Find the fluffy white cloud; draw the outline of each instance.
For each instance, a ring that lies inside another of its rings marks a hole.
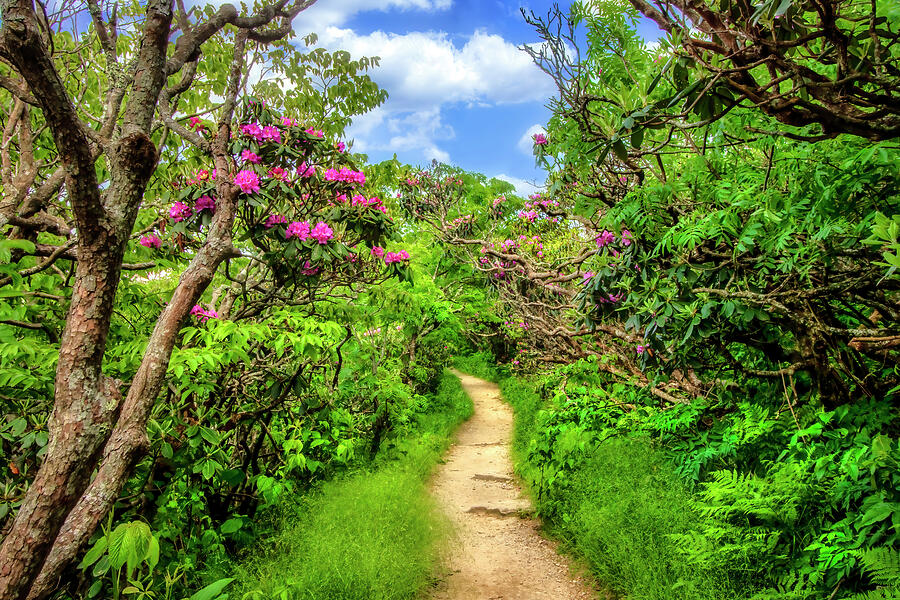
[[[427,105],[436,105],[456,102],[498,104],[544,100],[554,92],[552,81],[534,65],[529,57],[500,36],[477,31],[466,39],[464,44],[457,46],[446,32],[413,32],[402,35],[377,31],[367,35],[357,35],[353,30],[328,27],[319,37],[320,44],[330,48],[343,48],[355,56],[376,55],[381,58],[380,67],[372,72],[373,78],[391,94],[390,103],[393,110],[415,110]]]
[[[299,14],[294,21],[294,30],[303,35],[310,32],[319,32],[328,27],[343,25],[356,14],[372,11],[386,12],[396,10],[404,11],[409,10],[415,10],[432,12],[446,10],[452,6],[452,0],[319,0],[313,6]]]
[[[497,179],[511,183],[515,188],[518,195],[526,198],[530,195],[542,190],[543,188],[523,179],[522,179],[504,174],[500,174],[500,175],[493,176]]]
[[[438,147],[439,141],[453,138],[453,130],[441,122],[442,106],[461,103],[470,106],[487,106],[544,100],[554,91],[552,81],[534,65],[526,54],[500,36],[478,31],[458,42],[443,32],[411,32],[403,35],[378,31],[361,36],[349,29],[328,27],[320,31],[319,43],[327,48],[348,50],[353,56],[380,56],[380,66],[370,74],[390,95],[388,101],[375,112],[358,120],[349,133],[357,139],[357,149],[364,151],[373,149],[418,152],[427,160],[449,161],[449,155]]]
[[[535,124],[528,128],[519,140],[517,144],[518,149],[524,154],[529,156],[533,156],[533,151],[534,143],[533,136],[538,133],[546,133],[545,129],[539,124]]]

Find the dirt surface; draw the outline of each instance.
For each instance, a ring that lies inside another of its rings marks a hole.
[[[533,509],[514,480],[510,455],[513,416],[510,407],[501,401],[498,386],[480,379],[456,372],[474,403],[474,415],[458,429],[458,442],[449,450],[432,483],[432,490],[442,508],[454,523],[458,538],[449,558],[448,573],[432,597],[436,600],[586,600],[597,597],[589,586],[571,571],[566,558],[556,553],[555,545],[538,534],[539,523],[529,516]]]

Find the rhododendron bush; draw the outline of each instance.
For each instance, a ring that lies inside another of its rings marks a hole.
[[[394,224],[381,189],[367,184],[365,169],[341,134],[352,118],[380,104],[386,95],[365,74],[375,60],[316,49],[299,50],[286,40],[291,19],[311,3],[301,0],[243,18],[231,6],[177,15],[177,30],[159,2],[128,8],[129,28],[117,31],[117,14],[83,13],[95,25],[76,40],[70,32],[32,38],[6,59],[0,101],[7,119],[2,148],[2,190],[9,199],[0,213],[0,276],[4,290],[0,304],[0,406],[10,418],[0,424],[4,492],[0,500],[0,598],[46,597],[53,593],[110,596],[126,578],[94,542],[104,539],[100,523],[148,522],[159,547],[159,564],[143,565],[140,585],[154,593],[187,591],[203,583],[196,567],[226,559],[225,546],[253,540],[255,511],[368,453],[420,404],[414,394],[432,384],[435,372],[420,380],[405,372],[399,359],[372,370],[370,355],[383,351],[357,341],[380,315],[365,313],[370,285],[407,279],[414,254],[394,240]],[[253,61],[271,62],[286,88],[262,82],[253,96],[244,92],[242,74]],[[33,9],[3,7],[0,46],[12,21],[41,30]],[[370,376],[349,386],[341,374],[344,356],[366,363]],[[404,353],[417,328],[397,332],[391,352]],[[373,392],[387,381],[396,387],[391,403],[379,402]],[[419,342],[413,369],[434,359]],[[89,547],[96,548],[78,570],[71,567]],[[105,63],[105,67],[85,72],[83,64]]]

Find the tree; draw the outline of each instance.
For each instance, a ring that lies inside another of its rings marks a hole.
[[[5,129],[2,224],[11,226],[17,254],[45,256],[44,260],[9,276],[9,281],[53,268],[57,260],[73,261],[71,302],[60,342],[53,412],[49,424],[49,441],[43,461],[0,548],[0,598],[24,598],[43,567],[43,583],[34,587],[33,598],[46,593],[48,580],[72,558],[108,510],[134,463],[146,447],[146,420],[162,384],[180,326],[223,262],[240,256],[233,242],[233,224],[246,208],[241,188],[234,182],[237,169],[231,141],[238,96],[246,82],[248,52],[282,40],[291,33],[291,20],[315,0],[280,1],[259,6],[251,16],[241,16],[231,4],[197,15],[170,1],[156,0],[104,16],[100,4],[88,2],[93,32],[82,40],[52,34],[47,16],[27,0],[1,3],[0,54],[4,62],[1,83],[13,104]],[[134,232],[135,221],[165,145],[174,139],[194,146],[211,161],[217,175],[209,191],[215,194],[215,209],[174,293],[158,319],[138,370],[123,396],[124,384],[104,374],[103,362],[113,305],[123,268],[142,268],[124,261],[129,242],[145,231]],[[206,83],[223,98],[206,138],[177,116],[179,99],[192,98],[212,43],[230,50],[224,67]],[[96,44],[103,73],[77,72],[83,84],[79,87],[72,56],[83,57]],[[40,233],[61,236],[63,244],[53,247],[36,241]],[[56,52],[59,40],[79,51],[72,53]],[[90,84],[102,84],[102,95],[91,96]],[[70,206],[74,232],[65,219]]]

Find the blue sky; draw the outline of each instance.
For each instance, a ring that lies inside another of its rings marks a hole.
[[[521,192],[532,191],[527,182],[543,183],[543,173],[534,167],[529,137],[550,117],[545,105],[555,90],[553,83],[516,47],[539,41],[532,28],[525,23],[519,11],[520,6],[545,15],[553,2],[548,0],[321,0],[295,19],[295,31],[301,35],[314,30],[319,36],[320,44],[330,49],[344,48],[354,55],[381,56],[381,65],[371,75],[390,95],[389,100],[375,111],[358,119],[348,132],[356,144],[356,150],[367,153],[373,161],[390,158],[395,152],[400,160],[413,164],[427,164],[432,158],[513,182]],[[652,25],[646,30],[654,38]]]

